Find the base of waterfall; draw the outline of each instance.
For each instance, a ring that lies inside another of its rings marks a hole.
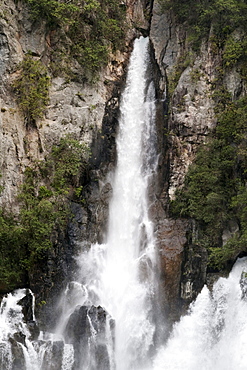
[[[114,338],[114,322],[102,307],[88,306],[77,306],[74,311],[70,316],[64,332],[63,337],[55,333],[41,332],[35,319],[34,312],[34,296],[29,289],[20,289],[8,294],[2,301],[0,311],[0,369],[5,370],[72,370],[76,369],[107,370],[113,368],[112,364],[112,360],[109,356],[108,345],[109,343],[107,325]]]
[[[59,338],[56,334],[40,332],[34,314],[35,306],[34,297],[30,289],[20,289],[9,294],[2,299],[0,311],[0,368],[6,370],[115,370],[114,352],[115,328],[115,322],[101,306],[77,306],[70,315],[64,332],[64,336]],[[174,327],[166,344],[159,348],[150,360],[150,364],[143,364],[134,369],[147,370],[207,370],[230,370],[235,369],[246,370],[247,356],[246,350],[247,342],[247,257],[237,260],[228,278],[219,278],[210,291],[206,285],[195,301],[191,305],[188,312]],[[123,363],[123,368],[129,370]],[[111,333],[110,339],[107,333]]]

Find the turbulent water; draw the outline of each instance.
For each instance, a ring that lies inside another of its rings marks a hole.
[[[179,323],[175,325],[168,343],[159,352],[154,362],[154,370],[245,370],[247,367],[247,301],[246,291],[247,287],[246,275],[247,277],[247,258],[238,260],[228,278],[220,278],[214,285],[212,292],[205,286],[194,303],[190,306],[190,313],[181,319]]]
[[[148,39],[142,38],[136,41],[134,51],[131,57],[126,88],[123,94],[121,105],[121,113],[117,143],[118,160],[113,182],[113,194],[110,206],[108,233],[105,248],[105,255],[98,266],[98,270],[100,270],[98,290],[99,300],[116,322],[115,337],[115,357],[117,370],[124,370],[133,368],[137,369],[142,362],[147,361],[147,355],[153,342],[154,326],[151,315],[154,286],[155,243],[153,232],[153,226],[148,215],[148,204],[147,193],[148,181],[154,170],[154,166],[147,166],[147,163],[155,163],[154,153],[147,144],[155,137],[152,130],[154,123],[154,88],[152,83],[147,87],[146,77],[148,62]]]
[[[134,48],[130,61],[126,85],[121,101],[119,125],[117,140],[117,163],[115,172],[109,175],[112,187],[112,197],[109,207],[108,229],[104,244],[92,245],[89,251],[82,253],[78,258],[78,269],[76,280],[69,283],[61,299],[59,307],[60,320],[55,334],[39,333],[37,329],[33,309],[24,320],[25,297],[34,298],[30,291],[23,289],[10,294],[2,300],[0,312],[0,370],[7,370],[199,370],[242,370],[247,368],[247,259],[238,260],[228,279],[220,278],[211,291],[205,286],[187,313],[175,326],[166,344],[157,346],[157,326],[161,325],[157,318],[157,288],[155,240],[153,226],[149,216],[148,187],[154,178],[157,163],[155,121],[155,88],[149,76],[149,40],[143,37],[135,41]]]
[[[156,137],[154,128],[155,118],[155,94],[154,87],[152,82],[147,83],[147,70],[149,63],[149,54],[148,39],[142,38],[135,41],[134,50],[131,57],[125,89],[123,93],[120,110],[119,129],[117,140],[117,163],[116,170],[112,177],[112,185],[113,193],[109,209],[109,217],[107,237],[104,245],[93,245],[88,253],[83,253],[79,259],[81,273],[78,280],[83,283],[84,304],[101,305],[115,322],[114,336],[115,342],[112,357],[112,366],[116,366],[116,370],[139,369],[148,363],[150,350],[153,345],[153,339],[155,328],[152,312],[152,308],[155,288],[155,242],[153,232],[153,225],[148,216],[148,204],[147,189],[156,167],[155,141]]]

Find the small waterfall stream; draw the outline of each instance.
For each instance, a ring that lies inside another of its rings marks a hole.
[[[70,282],[61,299],[59,307],[60,319],[55,334],[39,332],[35,324],[34,312],[29,313],[29,320],[24,318],[23,309],[25,297],[34,298],[31,292],[23,289],[8,295],[2,301],[0,310],[0,370],[199,370],[245,370],[247,362],[247,259],[238,260],[228,278],[220,278],[211,291],[205,286],[195,302],[191,306],[188,313],[175,325],[167,343],[158,348],[155,339],[157,327],[156,309],[157,301],[156,260],[155,241],[153,224],[149,217],[149,207],[148,188],[155,174],[157,162],[155,122],[155,91],[153,82],[148,78],[149,56],[149,39],[142,37],[135,41],[130,61],[125,90],[122,95],[117,143],[117,164],[115,172],[109,176],[112,187],[112,197],[109,207],[108,229],[104,244],[96,244],[78,257],[78,270],[75,281]]]

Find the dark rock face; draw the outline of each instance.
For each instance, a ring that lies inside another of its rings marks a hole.
[[[22,305],[22,311],[24,318],[24,322],[26,323],[31,335],[30,339],[34,340],[38,338],[40,332],[39,328],[37,324],[34,320],[33,313],[33,300],[34,298],[32,294],[27,291],[27,293],[18,303],[21,307]],[[15,338],[18,341],[22,343],[21,341]]]
[[[15,341],[20,343],[24,345],[26,345],[25,338],[27,337],[21,332],[16,332],[18,333],[14,333],[13,338]]]
[[[31,320],[33,321],[27,321],[27,326],[31,335],[30,339],[33,340],[37,340],[39,336],[40,332],[40,330],[36,322],[36,321]]]
[[[63,353],[64,349],[64,343],[61,341],[58,341],[54,342],[47,342],[46,345],[47,350],[46,350],[44,358],[42,364],[42,370],[61,370],[62,366]]]
[[[27,295],[21,299],[18,303],[21,307],[22,305],[22,314],[23,312],[25,322],[32,321],[33,319],[33,308],[32,310],[33,304],[33,297],[31,293],[27,293]]]
[[[191,302],[191,301],[195,300],[197,296],[200,292],[206,282],[207,278],[207,265],[208,257],[207,250],[203,247],[197,244],[195,240],[195,234],[194,223],[190,221],[190,227],[187,234],[187,242],[184,249],[182,268],[181,285],[181,299],[186,309]]]
[[[12,370],[26,370],[26,364],[24,356],[23,349],[20,343],[22,342],[19,342],[24,340],[24,339],[18,332],[15,336],[15,338],[10,338],[9,340],[11,344],[12,360]]]
[[[80,306],[71,315],[65,330],[65,338],[66,342],[73,344],[74,348],[75,358],[74,369],[77,370],[89,367],[91,370],[106,370],[110,369],[110,365],[111,359],[107,347],[109,340],[109,332],[113,342],[114,323],[105,310],[100,306],[97,307],[93,306],[89,307],[85,306]]]
[[[160,221],[159,226],[158,224],[157,239],[160,262],[160,293],[162,310],[167,320],[172,321],[178,319],[181,308],[180,287],[182,269],[184,248],[187,242],[186,236],[188,229],[188,222],[184,220],[165,219]]]

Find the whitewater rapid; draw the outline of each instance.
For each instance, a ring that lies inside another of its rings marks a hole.
[[[159,349],[157,356],[154,361],[153,370],[246,370],[247,366],[247,301],[240,286],[241,275],[245,277],[247,270],[247,258],[237,260],[228,278],[220,278],[214,285],[211,292],[205,285],[195,301],[190,306],[189,313],[180,320],[174,327],[167,344]]]

